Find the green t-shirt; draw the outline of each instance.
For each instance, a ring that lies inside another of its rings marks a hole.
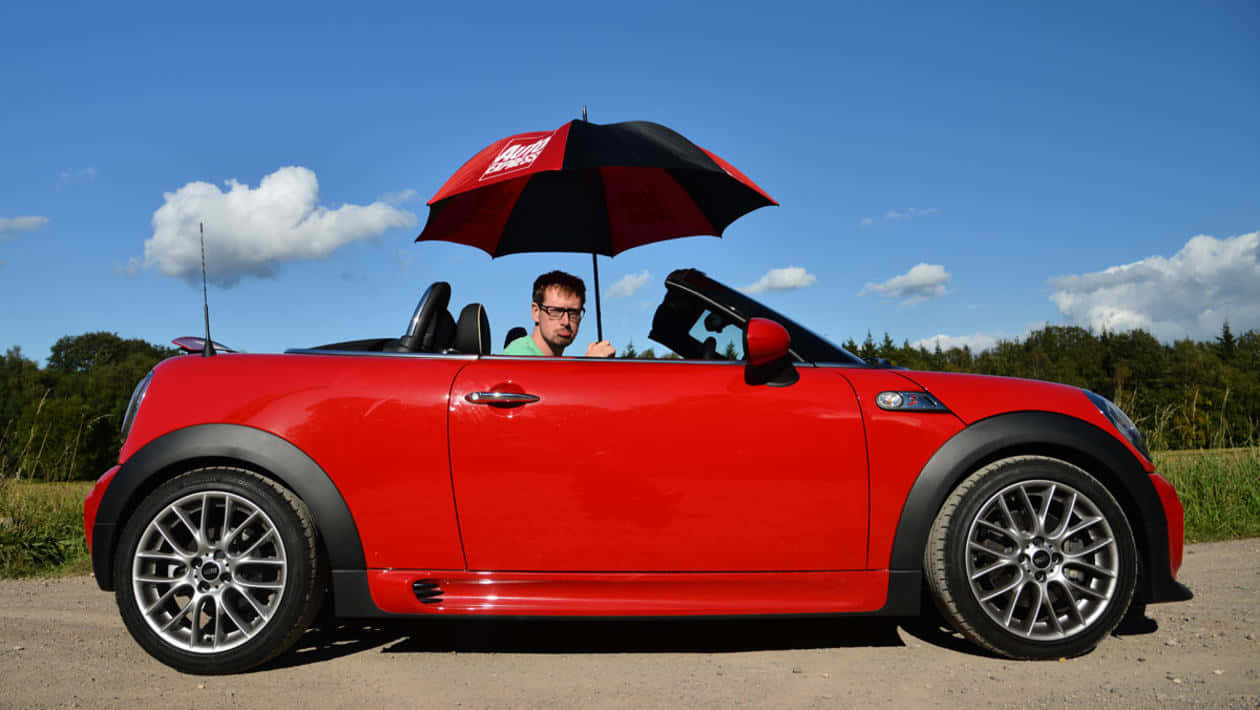
[[[538,347],[530,334],[516,339],[509,343],[501,354],[505,355],[526,356],[546,356]]]

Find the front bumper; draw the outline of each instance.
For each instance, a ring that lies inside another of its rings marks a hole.
[[[91,555],[95,536],[95,522],[101,501],[107,488],[121,466],[115,465],[106,471],[97,481],[86,497],[84,503],[84,532],[89,555]]]
[[[1175,579],[1182,564],[1184,552],[1184,509],[1174,488],[1169,482],[1157,473],[1152,473],[1149,478],[1158,495],[1165,516],[1167,537],[1168,569],[1150,569],[1151,581],[1151,603],[1181,601],[1190,600],[1194,596],[1189,588]]]

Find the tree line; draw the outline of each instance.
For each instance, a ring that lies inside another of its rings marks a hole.
[[[861,345],[849,339],[843,346],[867,360],[887,359],[892,365],[913,369],[999,375],[1054,381],[1088,389],[1111,399],[1139,425],[1152,449],[1190,449],[1256,445],[1260,429],[1260,333],[1252,329],[1237,337],[1226,322],[1219,336],[1209,341],[1179,340],[1166,345],[1144,330],[1096,333],[1076,326],[1046,326],[1022,339],[1000,341],[993,347],[976,354],[967,347],[936,348],[912,347],[907,341],[898,347],[886,333],[879,343],[868,333]]]
[[[1133,418],[1143,430],[1152,449],[1178,449],[1256,445],[1260,430],[1260,334],[1254,329],[1235,337],[1226,323],[1218,337],[1205,341],[1181,340],[1165,345],[1143,330],[1097,333],[1074,326],[1047,326],[1021,339],[998,342],[994,347],[977,353],[967,347],[933,348],[897,345],[887,333],[878,342],[868,332],[863,342],[846,341],[844,347],[865,359],[911,369],[1002,375],[1054,381],[1089,389],[1113,400]],[[135,385],[158,361],[176,354],[177,350],[103,331],[63,337],[54,344],[44,368],[23,355],[19,347],[10,347],[0,362],[0,476],[49,480],[91,480],[113,465],[121,440],[120,423]],[[621,357],[658,357],[651,347],[639,353],[629,344]],[[738,355],[730,342],[723,355],[734,360]]]
[[[121,442],[120,423],[136,383],[159,361],[179,351],[137,339],[124,339],[113,333],[95,332],[61,338],[53,345],[44,368],[24,356],[19,347],[9,347],[0,363],[0,476],[49,480],[89,480],[97,477],[115,462]]]

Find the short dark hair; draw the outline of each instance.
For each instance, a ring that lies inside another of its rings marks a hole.
[[[543,306],[546,290],[551,287],[555,287],[562,291],[569,292],[576,294],[584,306],[585,300],[585,286],[582,279],[562,271],[556,270],[540,275],[534,282],[532,294],[533,302]]]

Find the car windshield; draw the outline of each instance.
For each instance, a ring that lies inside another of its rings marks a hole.
[[[706,276],[703,272],[691,268],[673,271],[666,279],[667,294],[655,313],[649,337],[687,359],[742,359],[742,332],[749,318],[758,317],[776,321],[787,329],[791,338],[790,351],[795,361],[804,362],[866,366],[865,361],[770,308]]]

